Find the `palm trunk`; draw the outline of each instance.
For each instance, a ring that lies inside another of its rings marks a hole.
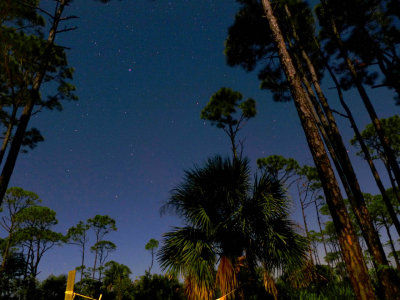
[[[33,82],[29,97],[25,105],[22,113],[20,117],[16,132],[12,141],[8,155],[0,176],[0,206],[3,199],[9,183],[22,143],[32,112],[34,106],[40,98],[39,90],[47,71],[50,55],[53,48],[58,26],[64,9],[68,2],[68,0],[60,0],[57,5],[57,9],[53,19],[53,23],[48,36],[47,46],[43,54],[42,60],[40,68],[33,81]]]
[[[307,96],[302,87],[301,81],[294,67],[288,52],[281,32],[269,1],[263,0],[262,2],[279,54],[280,59],[290,86],[291,92],[311,151],[325,192],[326,198],[339,239],[347,267],[352,285],[356,295],[360,299],[376,299],[367,269],[363,259],[361,249],[353,230],[345,205],[341,196],[340,190],[323,143],[313,119],[307,100]]]

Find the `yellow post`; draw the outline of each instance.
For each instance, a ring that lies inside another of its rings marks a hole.
[[[73,300],[74,298],[74,293],[73,291],[74,287],[76,270],[71,270],[73,271],[69,271],[68,275],[66,291],[65,292],[65,300]]]
[[[76,296],[92,300],[96,300],[98,299],[93,298],[73,292],[75,280],[76,270],[71,270],[73,271],[69,271],[68,275],[66,291],[65,292],[65,300],[73,300],[75,297]],[[100,300],[101,300],[102,296],[102,294],[101,293],[98,300]]]

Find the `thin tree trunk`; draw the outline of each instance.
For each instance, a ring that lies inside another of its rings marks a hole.
[[[389,266],[378,232],[375,230],[356,176],[331,110],[328,104],[325,96],[319,84],[319,80],[313,65],[308,55],[302,47],[292,20],[291,14],[287,5],[284,5],[286,13],[292,25],[292,29],[295,40],[299,45],[303,60],[305,61],[309,72],[311,76],[313,85],[317,94],[319,101],[325,111],[323,113],[312,94],[313,92],[303,71],[303,82],[306,86],[315,107],[322,124],[329,135],[323,134],[324,139],[327,146],[331,143],[332,150],[330,152],[338,172],[359,225],[368,248],[373,260],[372,261],[386,294],[388,300],[391,295],[400,294],[398,287],[400,283],[398,277],[386,268],[380,266]],[[298,66],[302,71],[302,66],[299,61]],[[388,201],[389,206],[391,201]]]
[[[321,53],[328,71],[331,77],[335,84],[342,107],[343,107],[350,122],[356,137],[364,154],[366,160],[370,168],[376,183],[379,189],[388,211],[391,218],[400,237],[400,223],[394,209],[389,197],[379,175],[371,156],[365,143],[358,128],[351,111],[344,100],[343,94],[339,83],[335,75],[326,60],[322,53]]]
[[[224,129],[226,130],[225,131],[229,137],[230,139],[233,155],[234,160],[238,160],[237,149],[235,138],[237,130],[236,132],[232,127],[232,125],[229,125],[229,130]]]
[[[312,251],[312,247],[311,240],[307,224],[305,212],[304,205],[303,201],[300,198],[300,202],[302,214],[305,229],[307,240],[308,238],[310,260],[313,266],[314,265],[315,265],[313,258]]]
[[[28,247],[27,245],[28,250],[26,258],[26,263],[24,273],[24,279],[27,279],[28,275],[28,272],[30,275],[30,266],[33,260],[33,246],[32,241],[29,241]]]
[[[57,33],[57,29],[64,9],[68,2],[68,0],[59,0],[56,12],[54,16],[52,26],[50,30],[47,42],[47,46],[43,54],[43,60],[40,68],[34,79],[30,93],[19,120],[16,132],[12,141],[8,155],[0,176],[0,206],[3,199],[9,183],[23,140],[34,106],[40,98],[39,90],[46,74],[52,49],[53,49],[55,37]]]
[[[383,216],[382,215],[383,219],[383,224],[386,230],[387,235],[388,235],[390,247],[391,247],[392,251],[396,266],[397,269],[400,270],[400,263],[399,258],[396,251],[390,230],[389,226],[388,226],[386,218]]]
[[[314,201],[315,205],[317,217],[317,220],[320,232],[323,245],[325,253],[325,256],[327,256],[328,252],[326,246],[325,236],[324,235],[321,224],[320,215],[319,213],[317,201],[316,200]],[[329,267],[331,267],[330,263],[328,262],[327,262]]]
[[[2,146],[0,150],[0,165],[1,165],[3,158],[10,141],[12,130],[13,130],[16,116],[17,109],[14,105],[12,112],[5,136],[3,140]]]
[[[344,186],[354,212],[363,234],[364,239],[366,240],[369,251],[376,263],[374,265],[379,274],[380,265],[389,265],[378,234],[373,225],[372,220],[367,209],[365,201],[359,185],[358,180],[353,168],[335,120],[326,98],[320,86],[318,77],[313,64],[308,55],[302,47],[295,27],[292,21],[292,17],[288,6],[284,4],[285,10],[292,28],[294,38],[299,45],[300,50],[303,60],[306,64],[310,75],[311,75],[313,85],[317,94],[319,101],[325,112],[321,111],[318,103],[313,103],[317,108],[318,114],[327,132],[329,133],[328,140],[325,139],[325,144],[332,143],[333,150],[331,154],[336,153],[338,164],[335,163],[339,175]],[[387,201],[387,204],[392,207],[392,216],[397,219],[396,215],[390,201]],[[396,287],[397,283],[394,282],[391,284]],[[389,281],[391,276],[386,276]],[[399,228],[400,230],[400,223],[397,221]]]
[[[392,188],[397,200],[399,200],[398,201],[400,205],[400,195],[391,171],[389,166],[388,165],[387,161],[384,159],[382,159],[383,163],[388,174],[389,179],[391,183]]]
[[[151,251],[152,259],[151,260],[151,264],[149,269],[149,273],[151,273],[151,271],[153,264],[154,254],[154,250],[152,247]]]
[[[317,85],[316,90],[320,90],[318,96],[321,103],[325,103],[323,106],[328,115],[331,114],[331,118],[328,122],[315,97],[314,93],[305,75],[298,57],[294,54],[298,68],[302,74],[302,81],[308,92],[311,103],[317,111],[317,115],[314,113],[315,118],[321,133],[325,141],[342,182],[359,225],[371,256],[374,267],[382,283],[388,296],[398,292],[398,278],[388,269],[379,266],[390,266],[387,259],[377,231],[375,230],[356,177],[339,132],[329,107],[322,91],[319,86],[317,77],[310,60],[307,55],[303,50],[303,58],[308,61],[309,70],[313,75],[314,85]],[[337,153],[342,154],[337,156]]]
[[[373,46],[370,48],[373,48],[378,64],[379,67],[383,75],[385,76],[387,84],[386,84],[389,88],[393,88],[396,92],[400,100],[400,89],[399,82],[396,82],[396,80],[393,76],[393,72],[389,71],[385,63],[390,65],[390,61],[386,58],[385,58],[384,54],[378,44],[373,40],[371,36],[366,29],[366,27],[364,27],[364,34],[368,36],[369,40]]]
[[[81,266],[80,282],[81,281],[82,281],[83,274],[84,268],[85,251],[85,246],[83,244],[82,248],[81,252],[82,250]]]
[[[308,228],[305,211],[305,202],[308,196],[309,183],[308,185],[307,185],[304,197],[302,200],[302,193],[305,191],[301,191],[300,184],[300,180],[298,180],[297,183],[297,187],[299,200],[301,208],[304,227],[306,235],[308,241],[310,260],[311,264],[314,265],[316,264],[316,260],[314,263],[313,257],[313,253],[311,240],[310,235]]]
[[[97,259],[98,253],[98,249],[96,249],[95,253],[94,264],[92,278],[94,281],[96,269]]]
[[[12,133],[14,126],[16,123],[16,116],[18,109],[19,103],[17,103],[15,94],[13,76],[11,71],[9,67],[9,56],[8,54],[6,59],[5,57],[5,65],[7,74],[10,79],[9,89],[10,88],[12,92],[12,111],[10,117],[9,122],[5,136],[3,140],[2,146],[0,150],[0,165],[2,164],[3,158],[10,141]],[[6,49],[9,50],[11,49]]]
[[[373,258],[373,262],[387,299],[392,299],[393,297],[400,298],[400,281],[397,275],[389,268],[381,267],[382,266],[388,265],[388,262],[378,235],[374,228],[364,201],[364,205],[359,201],[363,198],[359,198],[358,191],[354,190],[353,192],[357,192],[355,199],[358,202],[352,203],[353,208],[358,220],[368,247]],[[400,170],[393,153],[388,144],[387,138],[384,133],[379,120],[357,73],[349,57],[338,32],[334,21],[328,10],[325,0],[322,0],[321,2],[330,20],[332,32],[339,47],[341,55],[345,61],[355,84],[371,118],[384,150],[390,164],[394,168],[396,177],[400,181]],[[354,208],[358,206],[358,210]]]
[[[280,59],[290,86],[291,91],[305,134],[323,185],[326,197],[326,200],[332,216],[341,246],[352,285],[356,296],[360,299],[376,299],[369,275],[364,261],[362,255],[361,249],[353,230],[345,205],[341,196],[339,187],[337,182],[325,149],[317,128],[313,122],[313,118],[307,100],[307,96],[302,87],[301,81],[294,67],[288,52],[279,27],[270,3],[268,0],[263,0],[262,3],[279,53]]]
[[[400,185],[400,169],[393,152],[390,146],[379,119],[372,104],[359,76],[356,71],[353,63],[348,55],[347,50],[344,45],[339,32],[336,27],[335,21],[329,11],[328,5],[327,5],[325,0],[321,0],[326,16],[330,19],[332,33],[335,40],[339,49],[341,55],[344,60],[356,87],[367,110],[372,122],[374,126],[384,151],[385,156],[388,162],[394,173],[397,184]]]
[[[0,271],[1,271],[0,273],[4,271],[6,267],[7,259],[8,261],[9,250],[11,246],[11,241],[13,237],[14,226],[13,221],[10,227],[9,232],[10,233],[7,239],[6,246],[3,253],[2,258],[2,263]]]

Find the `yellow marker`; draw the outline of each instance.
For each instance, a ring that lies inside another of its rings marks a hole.
[[[93,300],[97,300],[96,298],[92,298],[87,296],[76,293],[73,291],[74,287],[75,280],[76,270],[71,270],[73,271],[69,271],[68,275],[66,291],[65,292],[65,300],[73,300],[75,297],[76,296],[84,298]],[[102,294],[101,293],[98,300],[101,300],[102,296]]]
[[[73,300],[74,298],[74,293],[73,291],[74,287],[76,270],[71,270],[73,271],[69,271],[68,274],[67,285],[65,293],[65,300]]]

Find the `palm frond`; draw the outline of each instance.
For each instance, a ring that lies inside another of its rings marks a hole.
[[[163,246],[162,246],[157,255],[158,260],[162,269],[174,274],[186,276],[189,275],[198,279],[199,281],[207,283],[210,287],[214,281],[214,276],[215,272],[214,268],[216,260],[215,254],[212,248],[212,244],[207,238],[206,234],[199,230],[189,227],[181,228],[177,227],[172,231],[164,234]]]
[[[216,276],[216,285],[219,289],[222,295],[226,295],[226,299],[234,299],[234,291],[238,288],[237,273],[234,265],[228,257],[224,256],[221,257]]]
[[[268,271],[264,269],[263,276],[263,280],[264,286],[267,292],[273,296],[274,300],[277,300],[278,298],[278,293],[274,278],[272,277]]]
[[[239,270],[235,260],[244,255],[246,256],[246,267],[254,274],[257,267],[261,265],[269,272],[280,271],[300,265],[306,260],[307,244],[305,238],[296,232],[296,226],[289,218],[290,202],[281,182],[266,172],[255,178],[253,187],[250,183],[250,168],[246,159],[224,159],[219,156],[215,156],[207,161],[204,167],[195,167],[185,173],[183,182],[172,191],[169,199],[162,208],[163,211],[172,211],[182,218],[187,227],[176,228],[164,235],[163,245],[157,255],[162,269],[184,277],[188,299],[212,299],[216,285],[227,298],[232,297],[239,284],[237,277]],[[276,292],[270,278],[265,277],[266,288],[276,297]],[[214,271],[219,257],[218,272]]]

